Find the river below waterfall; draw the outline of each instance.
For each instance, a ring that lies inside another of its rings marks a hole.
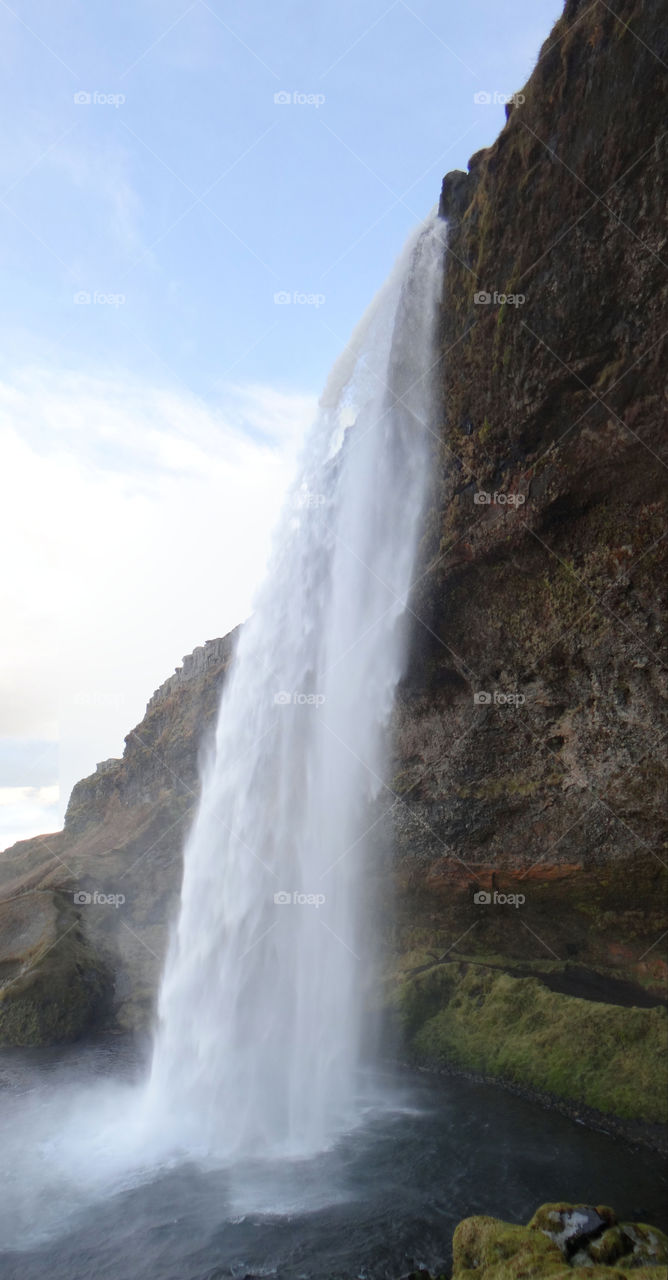
[[[127,1089],[145,1069],[142,1054],[124,1041],[110,1040],[93,1046],[41,1051],[9,1051],[0,1056],[0,1135],[4,1167],[0,1211],[0,1277],[4,1280],[210,1280],[220,1277],[275,1276],[290,1278],[398,1278],[420,1265],[436,1272],[448,1266],[453,1229],[463,1216],[483,1213],[525,1223],[541,1202],[561,1199],[611,1204],[622,1217],[668,1227],[666,1171],[661,1157],[637,1150],[499,1089],[459,1079],[388,1069],[372,1083],[361,1078],[362,1097],[368,1096],[365,1121],[313,1159],[239,1163],[225,1167],[173,1163],[144,1169],[104,1186],[104,1153],[95,1144],[95,1107],[88,1109],[78,1136],[82,1178],[75,1189],[66,1189],[54,1146],[73,1142],[69,1124],[54,1128],[54,1112],[67,1112],[73,1098],[98,1090],[101,1101],[116,1088]],[[116,1122],[121,1131],[126,1119],[120,1102]]]

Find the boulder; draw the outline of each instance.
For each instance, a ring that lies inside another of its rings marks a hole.
[[[614,1211],[608,1207],[565,1203],[541,1205],[527,1226],[511,1224],[486,1216],[471,1217],[462,1221],[456,1229],[453,1244],[453,1280],[559,1280],[603,1280],[607,1277],[622,1280],[629,1274],[636,1280],[667,1280],[668,1238],[659,1229],[641,1224],[618,1224]]]

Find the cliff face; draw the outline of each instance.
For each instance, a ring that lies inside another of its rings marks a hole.
[[[81,933],[115,983],[112,996],[106,988],[104,1008],[90,1008],[90,1025],[104,1017],[122,1027],[146,1026],[150,1022],[168,934],[179,893],[183,844],[197,804],[199,763],[213,732],[222,685],[234,648],[237,632],[196,649],[150,699],[143,721],[127,736],[123,758],[101,762],[94,774],[78,783],[72,791],[63,832],[17,843],[0,857],[0,895],[28,911],[39,911],[45,890],[55,891],[64,909],[78,913]],[[0,991],[0,1038],[15,1039],[18,966],[4,997]],[[32,950],[24,956],[25,971],[33,969]]]
[[[399,980],[391,989],[405,1043],[418,1061],[458,1066],[558,1097],[561,1103],[647,1120],[662,1118],[653,1081],[664,1081],[667,911],[666,796],[664,759],[666,539],[665,502],[666,147],[662,102],[668,56],[658,3],[626,0],[615,9],[569,0],[497,142],[444,180],[440,207],[450,226],[441,337],[441,472],[424,536],[422,576],[415,586],[413,656],[396,708],[394,788],[403,801],[392,811],[398,852],[395,926],[387,940]],[[654,1062],[642,1101],[642,1062]],[[615,1081],[605,1085],[605,1065],[615,1060]],[[614,1096],[626,1079],[627,1097]]]
[[[396,810],[402,881],[428,916],[441,893],[447,915],[453,893],[468,893],[467,906],[445,932],[476,924],[469,946],[503,945],[526,957],[584,955],[611,963],[620,947],[629,963],[645,954],[663,972],[656,949],[665,921],[666,791],[662,764],[666,580],[665,467],[666,203],[666,137],[662,106],[668,56],[659,3],[626,0],[615,9],[569,0],[497,142],[444,180],[440,207],[450,224],[442,330],[442,469],[425,536],[422,579],[416,585],[413,658],[397,710],[395,788],[407,803]],[[481,868],[509,874],[538,883],[545,869],[555,889],[528,894],[522,921],[541,935],[543,945],[522,928],[476,917],[470,891]]]
[[[626,1],[616,17],[605,6],[571,2],[541,51],[538,65],[495,145],[472,158],[468,173],[446,177],[440,207],[451,222],[442,325],[443,483],[430,517],[425,574],[416,591],[415,659],[406,686],[400,746],[403,785],[442,841],[471,862],[530,864],[554,846],[554,860],[590,865],[660,847],[666,836],[665,790],[660,772],[661,712],[665,697],[665,506],[666,158],[668,147],[662,103],[668,53],[658,3]]]
[[[663,369],[666,303],[664,82],[668,53],[658,0],[618,0],[615,15],[605,4],[569,0],[497,142],[444,180],[440,210],[449,223],[445,298],[441,320],[440,458],[414,594],[411,659],[396,703],[393,770],[396,908],[386,938],[403,1035],[415,1056],[532,1083],[564,1096],[579,1071],[577,1100],[619,1112],[614,1080],[606,1102],[597,1072],[598,1041],[576,1072],[567,1053],[545,1067],[546,1044],[528,1027],[513,1062],[500,1062],[497,1050],[505,1008],[571,1026],[581,1035],[583,998],[597,1003],[600,1035],[619,1039],[619,1010],[635,1004],[628,1073],[646,1050],[659,1062],[665,1037],[662,934],[666,927],[665,789],[661,772],[665,569]],[[64,833],[16,845],[0,859],[0,887],[5,897],[39,888],[125,896],[124,904],[80,903],[82,925],[116,975],[116,1010],[121,1025],[138,1025],[148,1017],[180,878],[180,853],[196,799],[198,751],[212,724],[234,637],[205,645],[153,696],[141,725],[129,735],[123,760],[106,762],[72,794]],[[653,1118],[633,1101],[630,1080],[627,1114]]]

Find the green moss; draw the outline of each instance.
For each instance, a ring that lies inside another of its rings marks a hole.
[[[549,1234],[557,1234],[561,1231],[563,1224],[562,1220],[565,1215],[580,1211],[585,1208],[594,1208],[596,1213],[612,1226],[616,1224],[617,1220],[614,1210],[607,1206],[586,1206],[567,1201],[562,1201],[540,1205],[527,1225],[530,1230],[539,1231]]]
[[[565,560],[551,572],[545,575],[543,579],[543,584],[546,594],[550,599],[554,616],[567,620],[573,614],[582,610],[583,598],[587,594],[572,560]]]
[[[606,1207],[596,1207],[596,1213],[611,1225],[598,1240],[585,1241],[574,1262],[568,1261],[557,1241],[564,1224],[564,1215],[593,1208],[589,1206],[559,1203],[542,1205],[527,1226],[511,1224],[489,1217],[481,1216],[464,1219],[456,1229],[453,1242],[453,1280],[548,1280],[621,1280],[627,1280],[629,1270],[635,1280],[667,1280],[666,1268],[662,1264],[668,1257],[668,1239],[657,1229],[637,1224],[617,1224],[614,1212]],[[622,1268],[610,1267],[609,1263],[619,1262]],[[609,1241],[605,1249],[601,1247],[605,1239]],[[606,1252],[610,1258],[599,1257]]]
[[[580,999],[549,990],[534,977],[520,978],[490,969],[459,964],[438,966],[407,981],[399,993],[398,1003],[406,1037],[415,1057],[424,1064],[449,1064],[516,1083],[621,1118],[668,1122],[668,1016],[664,1008],[628,1008]]]
[[[496,799],[506,796],[528,797],[542,790],[547,786],[559,786],[563,780],[563,772],[549,775],[538,778],[516,773],[493,778],[468,786],[459,786],[456,790],[456,794],[463,798],[490,800]]]
[[[631,1250],[636,1262],[655,1267],[659,1264],[668,1264],[668,1237],[657,1228],[646,1224],[621,1222],[620,1229],[622,1239],[626,1247],[623,1261]],[[658,1280],[657,1273],[654,1280]]]
[[[619,1226],[613,1226],[606,1231],[599,1238],[590,1245],[589,1250],[591,1257],[597,1262],[608,1266],[613,1264],[622,1257],[626,1249],[626,1241]]]
[[[506,1223],[490,1217],[465,1218],[456,1229],[453,1242],[453,1280],[517,1280],[518,1276],[560,1277],[564,1274],[564,1259],[558,1246],[540,1232],[532,1232],[527,1227]]]

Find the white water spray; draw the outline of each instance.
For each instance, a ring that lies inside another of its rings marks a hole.
[[[442,278],[445,225],[434,218],[412,238],[330,376],[306,449],[300,480],[289,498],[266,583],[244,628],[222,698],[213,759],[205,774],[199,811],[186,848],[180,915],[167,962],[159,1003],[160,1020],[147,1096],[150,1121],[191,1153],[226,1155],[301,1154],[322,1149],[342,1125],[353,1124],[363,1022],[359,873],[369,839],[371,802],[382,793],[385,731],[404,657],[401,620],[411,583],[434,432],[432,393],[435,325]]]

